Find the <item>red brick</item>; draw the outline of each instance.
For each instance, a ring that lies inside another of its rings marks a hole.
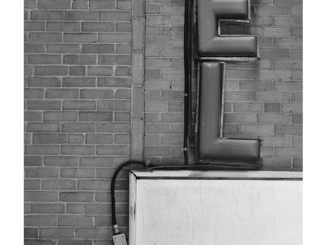
[[[44,121],[76,121],[77,119],[77,112],[44,112]]]
[[[114,45],[110,44],[83,44],[82,47],[82,53],[97,53],[101,54],[106,53],[114,53]],[[103,64],[100,62],[100,58],[99,60],[99,64]]]
[[[45,156],[44,159],[44,165],[47,166],[67,167],[70,166],[77,166],[78,164],[78,159],[77,157],[59,156]]]
[[[89,144],[112,144],[113,142],[113,135],[111,134],[87,134],[86,143]]]
[[[31,211],[32,213],[41,214],[47,214],[64,213],[65,211],[65,207],[63,203],[58,204],[50,203],[32,203],[31,206]]]
[[[76,145],[62,145],[61,150],[61,154],[64,155],[93,155],[95,154],[95,150],[94,146]]]
[[[184,117],[183,113],[162,113],[161,115],[161,119],[163,123],[180,123],[184,121]]]
[[[88,0],[74,0],[72,4],[72,8],[75,9],[88,9]]]
[[[115,1],[98,0],[90,0],[89,3],[90,4],[89,7],[91,9],[97,9],[101,10],[110,9],[115,9]]]
[[[61,226],[93,226],[93,218],[82,215],[59,215],[58,220],[58,225]]]
[[[113,90],[111,89],[82,89],[81,92],[80,97],[83,99],[112,99],[114,98],[113,94]]]
[[[301,113],[303,112],[302,103],[283,103],[283,112],[290,113]]]
[[[64,55],[64,61],[63,59],[64,64],[68,64],[85,65],[96,64],[96,56],[94,55],[86,55],[82,54],[84,55]]]
[[[130,10],[132,9],[132,5],[131,1],[117,1],[117,9],[122,10]]]
[[[53,215],[26,215],[24,218],[24,225],[27,226],[55,226],[58,224],[57,220],[57,216]]]
[[[59,150],[58,146],[50,145],[27,145],[25,146],[26,150],[26,155],[57,155],[59,154]]]
[[[64,228],[41,228],[40,231],[40,238],[73,238],[74,236],[74,229]]]
[[[79,95],[79,90],[77,89],[70,89],[58,88],[54,89],[55,88],[51,89],[47,89],[46,93],[45,98],[50,99],[78,99]]]
[[[65,87],[95,87],[96,85],[96,83],[95,78],[91,77],[66,77],[64,78],[63,79],[62,86]]]
[[[161,145],[182,145],[183,143],[183,136],[181,135],[162,135],[161,138]]]
[[[131,91],[127,89],[117,89],[115,93],[115,98],[118,99],[130,99],[131,97]]]
[[[37,5],[38,9],[67,9],[71,8],[71,1],[69,0],[38,0],[38,4]]]
[[[64,168],[66,169],[61,169],[61,177],[64,178],[94,178],[95,174],[95,169],[91,169],[87,168],[83,169],[71,168]]]
[[[71,144],[84,144],[85,140],[85,136],[82,134],[72,134],[68,135],[68,142]]]
[[[57,192],[43,191],[25,191],[24,196],[25,203],[26,202],[57,202],[58,200],[58,194]]]
[[[98,110],[113,111],[130,111],[130,101],[128,100],[108,100],[104,101],[99,101],[98,104]]]
[[[131,65],[131,56],[129,55],[99,55],[98,60],[99,64],[104,65]]]
[[[42,183],[42,189],[45,190],[75,190],[76,188],[76,181],[72,180],[55,179],[53,180],[43,180]]]
[[[145,155],[148,156],[166,156],[170,155],[170,147],[168,146],[145,146]]]
[[[79,112],[79,121],[112,121],[113,119],[113,113],[111,112]]]
[[[93,202],[94,197],[94,193],[90,192],[60,192],[59,196],[59,200],[61,201],[68,202]]]
[[[33,137],[33,143],[36,144],[63,144],[67,142],[67,135],[65,134],[34,134]]]
[[[131,23],[127,22],[117,22],[116,28],[117,32],[131,32]]]
[[[168,124],[145,124],[145,132],[149,134],[165,134],[170,133],[170,125]]]
[[[98,146],[96,147],[96,151],[97,155],[129,155],[130,151],[130,146],[126,145],[107,145],[105,146]]]
[[[96,43],[98,40],[97,34],[95,33],[65,33],[64,36],[64,42],[69,43]]]
[[[89,132],[95,132],[95,124],[93,123],[63,123],[62,128],[62,132],[84,132],[82,133]]]
[[[110,78],[106,77],[107,78],[100,78],[102,77],[98,78],[98,87],[130,87],[131,83],[131,79],[129,78],[114,77]]]

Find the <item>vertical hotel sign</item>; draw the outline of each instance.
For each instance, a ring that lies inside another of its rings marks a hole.
[[[258,58],[257,36],[239,35],[222,35],[220,29],[221,22],[231,22],[250,23],[250,0],[197,0],[196,5],[196,28],[195,35],[197,40],[195,59],[198,66],[198,88],[199,94],[197,104],[197,119],[195,132],[196,144],[196,149],[195,162],[198,164],[205,164],[210,163],[216,165],[234,167],[259,167],[261,155],[261,140],[257,139],[229,139],[223,137],[223,127],[225,68],[226,61],[252,61]]]

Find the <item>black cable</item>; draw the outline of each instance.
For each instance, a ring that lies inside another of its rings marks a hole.
[[[189,108],[188,101],[188,86],[189,82],[188,69],[188,17],[188,8],[189,8],[188,4],[188,0],[185,1],[184,20],[184,74],[185,78],[184,91],[184,139],[183,143],[184,161],[184,165],[188,165],[188,141],[187,143],[188,137],[188,106]]]
[[[147,166],[146,162],[140,161],[127,161],[119,166],[116,170],[112,178],[111,183],[111,199],[112,205],[111,203],[112,209],[112,226],[117,225],[116,218],[115,201],[115,184],[118,173],[126,166],[130,165],[135,164],[141,165],[145,167]]]

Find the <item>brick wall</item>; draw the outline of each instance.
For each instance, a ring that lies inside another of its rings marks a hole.
[[[252,64],[248,63],[227,63],[226,82],[224,132],[225,137],[235,137],[260,138],[264,140],[263,147],[263,169],[302,169],[302,0],[251,0],[252,19],[248,34],[259,35],[259,44],[260,60]],[[154,162],[165,164],[178,164],[183,163],[182,151],[183,115],[183,21],[184,1],[174,0],[151,0],[146,3],[146,46],[145,87],[146,100],[145,105],[145,155]],[[192,147],[190,154],[194,155]],[[195,83],[193,89],[197,88]]]
[[[25,244],[64,245],[93,245],[112,244],[109,187],[112,175],[117,165],[144,151],[145,158],[160,164],[182,164],[183,114],[183,22],[184,0],[147,0],[144,6],[141,1],[101,0],[25,0],[25,215]],[[228,64],[225,115],[225,136],[260,137],[264,139],[263,158],[264,169],[302,169],[302,2],[298,0],[252,0],[253,12],[250,33],[259,35],[261,60],[253,64]],[[123,231],[127,233],[128,219],[128,175],[124,171],[117,182],[118,221]],[[146,36],[144,46],[141,35],[143,28],[142,7],[146,7]],[[136,81],[141,75],[145,66],[145,81]],[[142,61],[143,46],[145,50],[144,67],[138,60]],[[146,137],[141,137],[143,130]]]

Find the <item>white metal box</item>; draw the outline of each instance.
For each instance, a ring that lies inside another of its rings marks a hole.
[[[134,171],[130,171],[129,245],[298,245],[302,244],[302,173],[298,172],[240,171]]]

